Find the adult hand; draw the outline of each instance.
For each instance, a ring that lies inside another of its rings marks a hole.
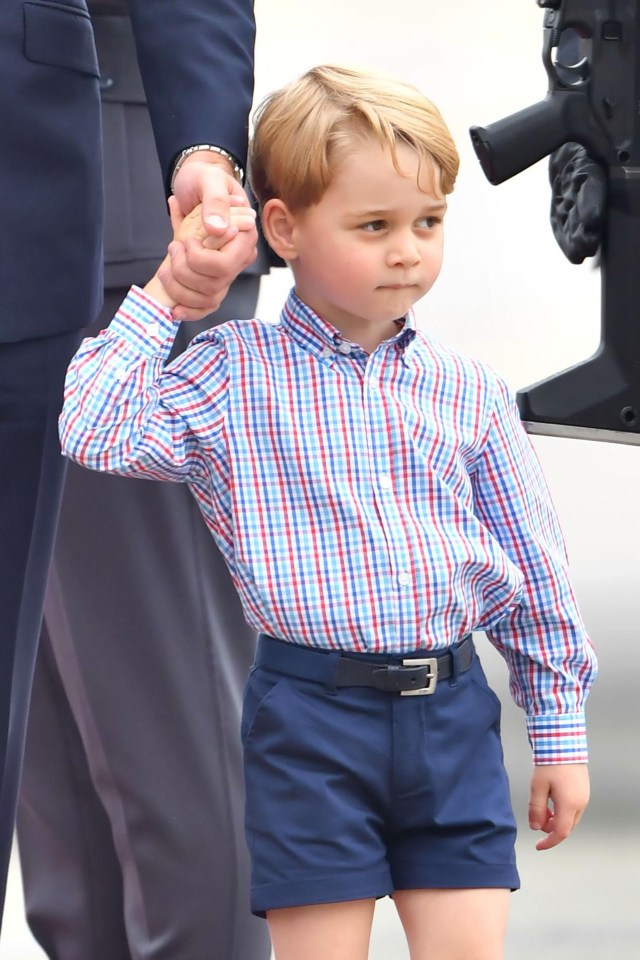
[[[552,848],[567,838],[579,821],[588,803],[590,790],[587,764],[536,765],[532,776],[529,807],[529,825],[531,829],[543,831],[547,836],[537,842],[536,849],[543,850]]]
[[[231,284],[242,270],[253,262],[256,256],[257,231],[254,224],[250,229],[240,229],[230,222],[230,207],[250,208],[249,201],[242,187],[231,174],[230,164],[218,154],[201,151],[186,158],[175,179],[174,194],[183,215],[189,214],[198,204],[202,204],[202,227],[208,238],[206,244],[194,237],[173,241],[169,247],[170,266],[161,275],[162,283],[170,297],[177,303],[173,313],[176,319],[195,319],[218,309]]]

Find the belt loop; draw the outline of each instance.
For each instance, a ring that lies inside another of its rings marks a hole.
[[[459,644],[455,643],[450,647],[451,667],[451,673],[449,679],[449,685],[453,687],[457,686],[460,671],[459,656]]]
[[[332,695],[337,695],[338,665],[341,655],[340,651],[331,651],[326,658],[326,677],[324,681],[324,688],[326,693]]]

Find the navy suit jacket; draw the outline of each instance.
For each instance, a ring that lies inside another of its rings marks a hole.
[[[99,309],[103,289],[102,268],[103,201],[99,74],[92,23],[84,0],[2,0],[0,7],[0,263],[0,340],[13,341],[47,336],[79,329],[91,322]],[[225,148],[245,164],[248,120],[253,91],[253,52],[255,36],[252,0],[129,0],[138,56],[165,184],[176,155],[187,145],[209,141]]]
[[[100,72],[105,200],[104,253],[104,289],[124,289],[135,283],[142,283],[153,274],[165,254],[172,232],[164,198],[164,188],[142,81],[138,67],[134,36],[125,0],[87,0],[92,19]],[[243,273],[255,275],[267,273],[272,265],[279,264],[260,233],[256,259]]]

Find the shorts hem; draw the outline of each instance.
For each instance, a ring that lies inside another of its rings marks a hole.
[[[313,880],[304,881],[296,880],[290,882],[265,884],[251,890],[251,911],[254,915],[264,918],[268,910],[365,899],[376,899],[392,894],[393,890],[388,874],[375,878],[366,878],[356,874],[351,877],[341,877],[338,881],[334,876]]]
[[[514,891],[520,888],[520,880],[517,869],[514,864],[473,864],[429,863],[419,865],[411,864],[401,865],[395,864],[392,871],[394,890],[423,889],[459,889],[504,888]]]

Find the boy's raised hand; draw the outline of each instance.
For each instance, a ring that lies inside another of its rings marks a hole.
[[[205,229],[202,219],[202,209],[199,203],[187,216],[183,215],[175,197],[170,197],[168,201],[174,237],[168,248],[168,253],[155,275],[145,287],[145,291],[164,306],[175,307],[177,302],[167,291],[166,286],[170,286],[173,258],[182,254],[186,245],[202,248],[212,252],[220,258],[222,266],[225,255],[225,245],[231,242],[239,233],[255,231],[256,214],[252,208],[245,205],[231,206],[229,212],[229,226],[221,236],[213,236]],[[176,320],[198,320],[210,313],[213,308],[208,303],[206,307],[191,306],[188,310],[181,307],[173,313]],[[207,253],[207,257],[211,260],[211,253]]]
[[[164,283],[169,298],[178,306],[173,315],[182,319],[197,319],[218,309],[230,286],[240,272],[256,259],[258,233],[254,224],[251,229],[234,231],[230,223],[230,207],[250,207],[249,200],[244,190],[231,173],[230,162],[214,152],[203,151],[192,154],[182,164],[173,183],[174,198],[170,202],[186,214],[198,205],[201,215],[203,231],[222,243],[222,247],[211,249],[194,237],[178,240],[172,245],[170,270],[165,274]]]
[[[206,249],[219,250],[240,232],[255,229],[256,215],[254,209],[245,205],[235,205],[232,197],[229,212],[229,225],[224,233],[218,236],[213,236],[204,226],[202,216],[202,205],[198,204],[185,217],[182,213],[175,197],[170,197],[168,202],[174,237],[172,242],[169,246],[169,254],[175,241],[186,242],[192,238],[201,242]]]
[[[535,765],[531,781],[529,808],[529,825],[531,829],[543,831],[547,835],[536,844],[536,849],[543,850],[552,848],[567,838],[579,821],[588,803],[590,790],[587,764]]]

